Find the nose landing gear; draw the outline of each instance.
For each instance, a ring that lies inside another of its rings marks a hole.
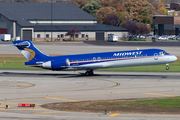
[[[87,70],[85,73],[86,76],[92,76],[94,74],[93,71],[94,70]]]
[[[166,70],[169,70],[170,69],[168,65],[170,64],[168,62],[166,65]]]

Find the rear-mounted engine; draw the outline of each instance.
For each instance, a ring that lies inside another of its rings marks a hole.
[[[63,59],[59,60],[55,60],[46,62],[42,64],[43,68],[50,69],[60,69],[65,68],[69,66],[70,66],[70,64],[69,59],[64,60],[66,59],[61,60]]]

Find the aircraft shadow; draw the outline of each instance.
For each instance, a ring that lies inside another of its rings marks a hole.
[[[85,76],[85,74],[84,73],[68,74],[61,73],[57,74],[49,73],[50,74],[44,73],[24,73],[8,72],[4,72],[0,73],[0,76],[4,75],[3,76],[3,77],[7,76],[8,77],[12,76],[17,77],[17,76],[20,77],[48,77],[63,78],[79,78],[83,77],[81,78],[86,77],[86,78],[89,77],[103,77],[101,78],[108,77],[123,78],[160,78],[164,79],[168,77],[171,77],[172,79],[175,78],[175,79],[180,77],[180,74],[179,76],[167,75],[144,75],[146,74],[141,75],[137,75],[131,74],[132,75],[126,74],[121,74],[123,73],[119,74],[95,74],[92,76]]]

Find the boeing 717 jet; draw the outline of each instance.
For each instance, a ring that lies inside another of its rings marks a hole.
[[[166,69],[168,70],[169,69],[168,65],[173,62],[177,60],[177,57],[161,49],[142,49],[123,51],[108,52],[96,53],[81,54],[73,55],[53,56],[49,56],[44,54],[34,46],[32,42],[29,40],[24,40],[22,41],[13,41],[13,46],[16,46],[27,59],[29,61],[25,62],[25,65],[34,67],[38,67],[55,71],[68,71],[86,70],[85,75],[93,75],[93,70],[103,68],[125,67],[132,66],[144,66],[149,65],[166,64]]]

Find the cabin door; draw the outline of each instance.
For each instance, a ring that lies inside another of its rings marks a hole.
[[[157,60],[158,60],[158,54],[156,52],[154,55],[154,59]]]

